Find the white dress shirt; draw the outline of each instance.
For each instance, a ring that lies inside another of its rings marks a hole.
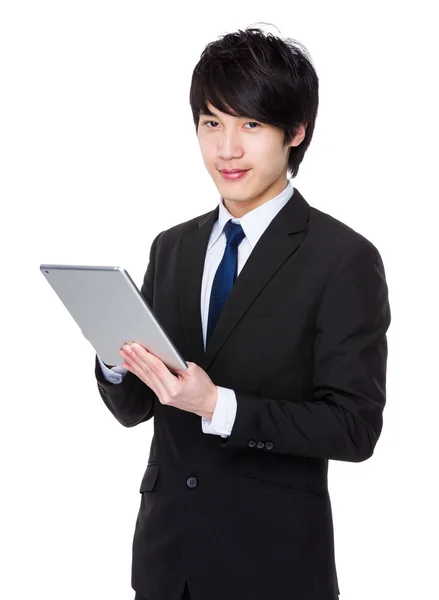
[[[223,230],[226,223],[230,220],[235,223],[240,223],[244,232],[245,237],[238,246],[238,253],[237,276],[238,276],[253,249],[261,236],[272,220],[283,207],[295,191],[289,179],[287,184],[283,191],[275,197],[252,210],[240,218],[233,217],[224,205],[220,197],[218,218],[213,226],[207,248],[205,259],[202,282],[200,304],[204,345],[206,350],[206,341],[210,296],[214,278],[218,267],[222,259],[226,245],[226,237]],[[220,435],[224,438],[230,436],[236,415],[237,405],[235,392],[231,389],[218,386],[218,397],[211,421],[201,416],[202,431],[207,434]],[[98,355],[98,359],[104,375],[107,380],[115,384],[120,383],[127,370],[121,366],[116,366],[110,369],[106,366]]]

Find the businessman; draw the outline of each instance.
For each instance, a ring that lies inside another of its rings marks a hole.
[[[373,243],[347,225],[310,205],[287,176],[295,177],[312,137],[318,109],[318,77],[304,46],[251,28],[226,35],[206,46],[191,77],[190,102],[202,158],[220,196],[218,205],[204,214],[159,233],[153,240],[141,291],[190,368],[172,373],[161,361],[139,344],[127,343],[121,348],[122,366],[105,365],[96,355],[95,373],[101,398],[118,421],[127,428],[154,418],[154,433],[147,465],[140,486],[141,499],[132,548],[132,586],[138,600],[336,600],[340,592],[335,559],[333,525],[327,477],[329,459],[360,462],[370,458],[381,433],[386,394],[387,331],[391,321],[385,273],[381,256]],[[334,199],[337,191],[328,188],[327,193]]]

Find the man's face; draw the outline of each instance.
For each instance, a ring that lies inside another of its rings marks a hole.
[[[239,118],[221,112],[208,102],[207,107],[215,116],[200,114],[197,135],[204,163],[216,186],[227,208],[235,217],[239,217],[279,194],[286,187],[289,146],[298,146],[305,136],[305,127],[301,128],[288,146],[283,146],[284,131],[279,128],[257,121],[253,121],[251,117]],[[247,170],[243,177],[233,180],[226,179],[220,171],[224,169],[229,170],[238,169]]]

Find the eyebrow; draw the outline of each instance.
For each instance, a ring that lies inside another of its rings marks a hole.
[[[206,111],[200,110],[200,112],[199,116],[213,116],[217,118],[221,118],[220,116],[213,112],[208,109]],[[239,118],[241,117],[237,117],[235,118]],[[235,115],[230,115],[233,116]],[[243,118],[242,116],[241,118]]]

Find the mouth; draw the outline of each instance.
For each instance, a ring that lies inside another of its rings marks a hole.
[[[220,172],[223,177],[228,180],[235,180],[240,179],[245,176],[245,174],[250,170],[233,170],[229,171],[225,170],[221,170]]]

